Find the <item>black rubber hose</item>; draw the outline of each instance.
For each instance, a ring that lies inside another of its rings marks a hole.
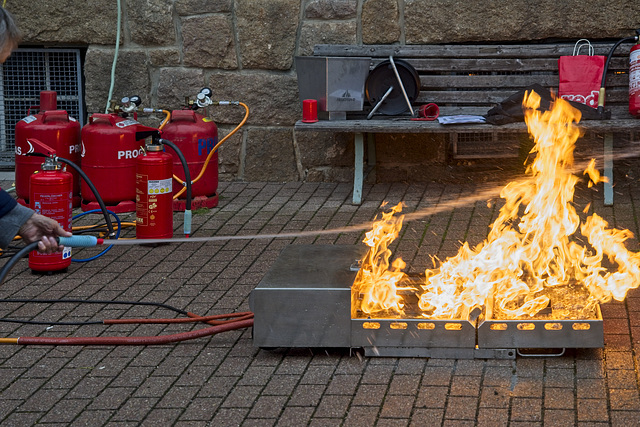
[[[0,271],[0,285],[3,283],[10,270],[11,270],[20,259],[26,256],[31,252],[37,249],[39,241],[37,241],[28,244],[24,247],[11,258],[7,262]]]
[[[76,164],[69,160],[61,157],[56,157],[55,159],[72,167],[85,181],[91,190],[95,197],[105,218],[106,224],[109,231],[109,239],[116,235],[115,234],[111,220],[105,204],[99,194],[96,187],[84,172]],[[26,155],[31,156],[44,157],[46,158],[50,157],[42,153],[33,152]]]
[[[190,211],[191,209],[192,190],[191,189],[191,179],[187,161],[180,149],[173,143],[165,139],[162,139],[161,142],[174,150],[178,156],[183,167],[184,171],[186,187],[186,204],[185,209]]]
[[[98,192],[96,187],[81,168],[74,163],[69,160],[60,157],[56,157],[56,159],[72,167],[76,171],[77,171],[82,178],[89,187],[96,198],[97,201],[104,216],[109,233],[109,238],[113,238],[115,235],[111,218],[108,212],[105,204]]]
[[[604,88],[606,81],[606,76],[610,61],[615,51],[618,47],[622,43],[630,41],[638,41],[638,35],[630,37],[624,38],[615,43],[608,55],[605,63],[601,81],[601,87]]]

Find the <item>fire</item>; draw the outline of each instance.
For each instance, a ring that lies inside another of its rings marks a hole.
[[[398,283],[406,276],[401,270],[407,265],[400,258],[396,259],[389,269],[389,260],[392,254],[388,246],[397,236],[402,226],[403,216],[394,216],[402,210],[402,204],[398,204],[389,212],[382,214],[382,219],[374,223],[373,229],[366,233],[364,242],[370,249],[361,262],[361,267],[357,275],[352,292],[352,310],[358,307],[364,314],[385,313],[398,315],[403,314],[403,304],[402,299],[396,291],[400,290]]]
[[[418,293],[418,317],[466,319],[479,308],[494,318],[525,318],[551,312],[550,318],[590,318],[598,303],[624,299],[628,290],[640,286],[640,254],[629,252],[623,243],[634,235],[628,230],[611,229],[605,220],[595,213],[582,222],[573,205],[574,190],[579,178],[572,173],[574,145],[580,135],[580,112],[561,99],[556,99],[549,111],[539,111],[540,97],[533,91],[524,98],[525,120],[535,143],[532,153],[536,157],[527,168],[525,179],[507,184],[500,193],[505,202],[485,241],[473,248],[465,242],[456,255],[447,259],[436,269],[425,271],[424,282],[402,287],[401,282],[407,282],[407,276],[401,271],[406,265],[398,257],[389,268],[390,251],[389,246],[402,227],[401,204],[382,216],[366,236],[365,243],[370,247],[353,287],[352,315],[359,310],[367,316],[396,317],[403,315],[405,301],[398,291],[412,289]],[[589,186],[602,181],[593,161],[584,173],[590,178]]]

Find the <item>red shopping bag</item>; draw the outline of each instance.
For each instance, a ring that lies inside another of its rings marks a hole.
[[[576,43],[572,56],[562,56],[558,59],[559,79],[559,85],[558,96],[564,99],[581,103],[593,108],[597,108],[599,91],[601,85],[602,77],[606,60],[606,56],[594,55],[593,47],[587,39],[581,39]],[[586,45],[588,48],[588,54],[580,55],[580,49]]]

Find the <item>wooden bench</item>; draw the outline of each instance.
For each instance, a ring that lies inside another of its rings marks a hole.
[[[371,70],[379,63],[392,57],[406,61],[416,69],[420,78],[420,94],[413,103],[414,108],[429,103],[438,104],[441,116],[458,115],[484,115],[494,106],[516,92],[534,83],[558,91],[558,58],[563,55],[572,55],[574,42],[562,43],[475,45],[315,45],[313,56],[329,57],[371,57]],[[294,128],[296,132],[308,131],[343,132],[354,134],[355,147],[353,203],[360,204],[362,200],[362,188],[365,174],[364,153],[365,135],[367,140],[368,166],[375,167],[375,134],[435,133],[448,135],[453,158],[476,155],[482,157],[483,153],[469,153],[461,150],[460,141],[479,136],[495,148],[484,155],[496,156],[504,135],[526,133],[526,125],[522,122],[498,126],[486,124],[466,124],[442,125],[435,121],[411,121],[408,112],[400,117],[374,115],[370,120],[366,116],[372,108],[365,99],[364,112],[348,112],[345,120],[321,120],[315,123],[297,122]],[[628,59],[629,45],[622,44],[617,50],[609,66],[605,109],[611,112],[611,120],[583,120],[580,124],[585,130],[603,136],[604,175],[609,179],[604,190],[605,205],[613,205],[613,133],[630,134],[640,127],[640,122],[628,113]],[[614,43],[593,43],[596,55],[607,55]]]

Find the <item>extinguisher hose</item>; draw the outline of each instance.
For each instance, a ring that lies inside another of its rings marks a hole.
[[[111,220],[105,204],[99,194],[95,186],[83,170],[70,160],[56,156],[55,160],[66,164],[70,166],[84,179],[86,183],[89,187],[96,198],[97,201],[104,216],[109,232],[109,238],[115,237],[115,234]],[[47,158],[48,156],[42,153],[33,152],[26,155],[31,156],[43,157]]]
[[[601,84],[598,101],[598,111],[602,117],[604,113],[604,106],[606,91],[605,92],[606,81],[606,77],[609,65],[615,51],[619,46],[621,44],[626,42],[639,41],[640,29],[638,29],[635,36],[628,37],[618,40],[610,50],[606,59],[604,66],[601,82]]]
[[[89,187],[94,195],[97,201],[105,219],[109,233],[109,238],[116,238],[109,212],[108,211],[104,202],[98,192],[95,186],[83,170],[70,160],[58,157],[57,156],[57,160],[70,166],[76,171],[77,171],[82,178]]]
[[[192,183],[190,173],[186,159],[180,149],[172,142],[163,138],[161,142],[174,150],[181,162],[184,172],[185,180],[182,184],[186,184],[186,200],[184,216],[184,234],[188,236],[191,232],[191,221],[192,189]]]

